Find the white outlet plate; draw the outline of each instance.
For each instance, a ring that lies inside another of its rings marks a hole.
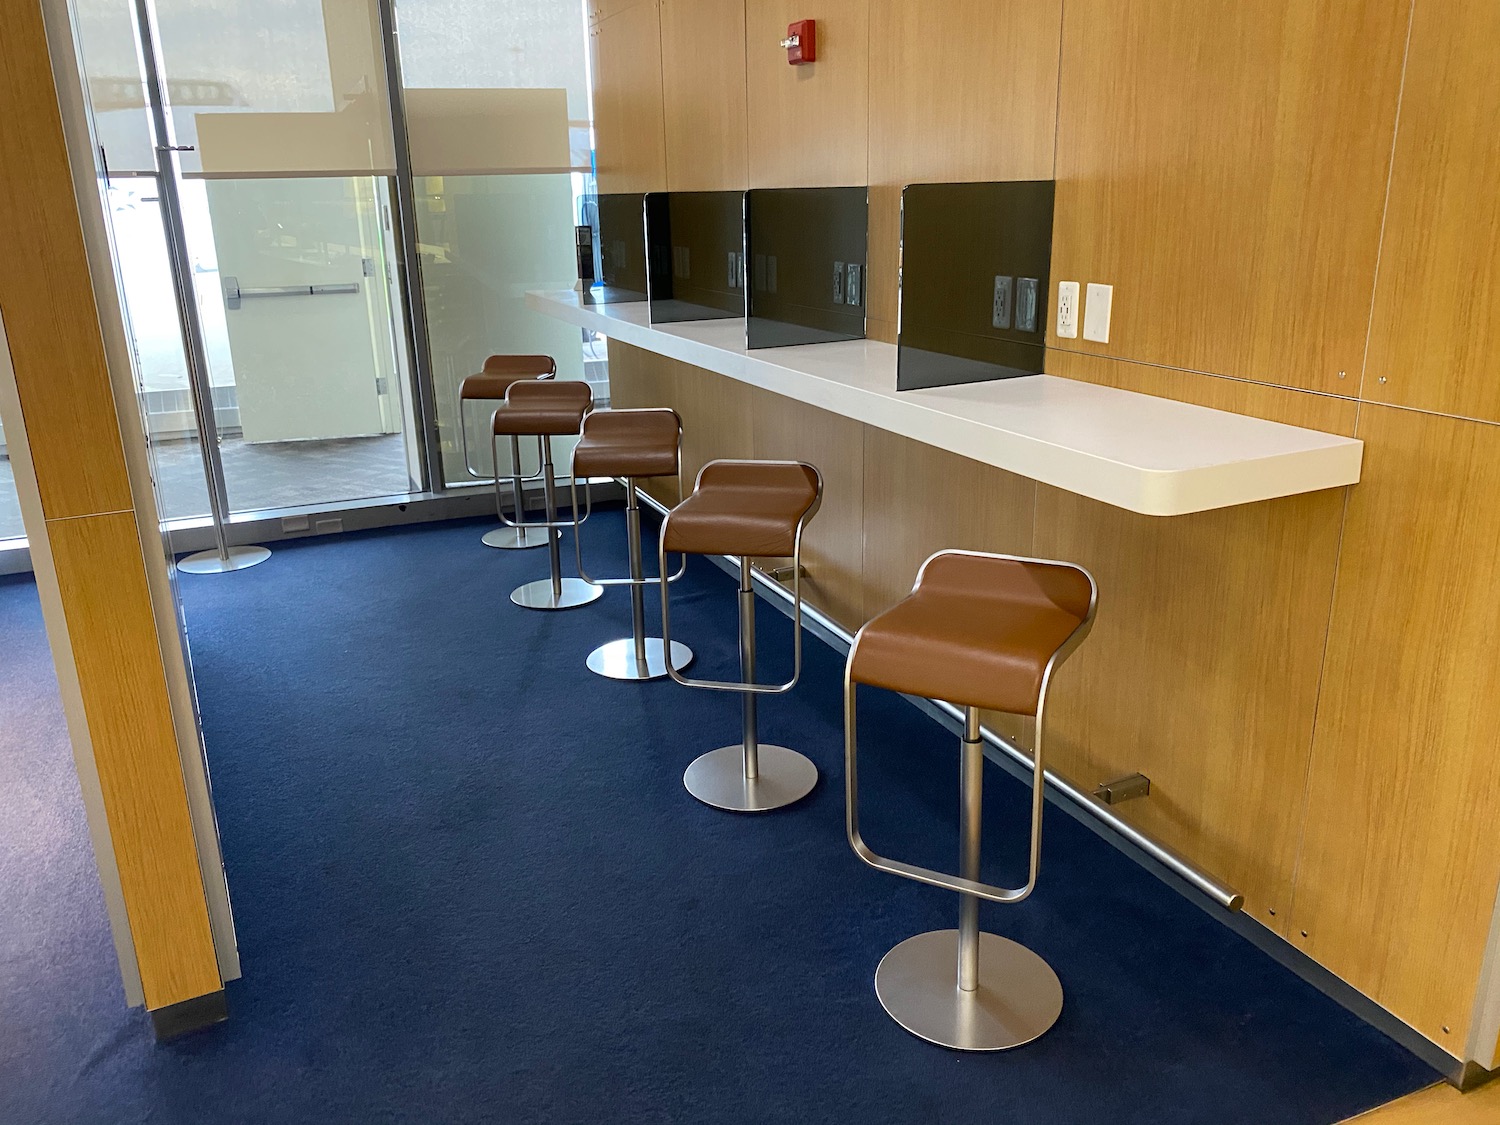
[[[1101,343],[1108,343],[1109,339],[1112,308],[1112,285],[1089,283],[1087,286],[1083,320],[1083,336],[1085,340]]]
[[[1075,339],[1078,334],[1079,283],[1070,281],[1058,282],[1058,295],[1056,325],[1056,335],[1060,338]]]

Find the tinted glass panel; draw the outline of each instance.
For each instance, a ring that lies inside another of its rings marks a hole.
[[[743,192],[679,192],[650,194],[645,198],[649,271],[650,316],[653,323],[743,317],[745,310],[743,279]]]
[[[865,271],[868,216],[867,189],[863,187],[802,189],[758,189],[747,192],[745,208],[749,310],[747,320],[747,346],[753,348],[827,342],[863,338],[865,331]]]
[[[594,303],[642,301],[647,300],[647,275],[644,209],[646,197],[640,193],[599,195],[596,200],[594,217],[597,275],[600,280],[585,293],[585,300]]]
[[[901,390],[955,384],[1041,373],[1043,362],[1054,193],[1054,181],[910,185],[903,191],[901,292],[897,386]]]

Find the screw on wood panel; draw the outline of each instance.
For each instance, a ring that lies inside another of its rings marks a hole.
[[[1383,385],[1387,383],[1387,377],[1381,375],[1378,379],[1379,384]]]
[[[1271,916],[1275,916],[1276,912],[1275,908],[1268,908],[1268,912]]]
[[[1300,932],[1302,937],[1306,939],[1309,935],[1307,930],[1302,930]]]
[[[1442,1028],[1442,1032],[1445,1034],[1450,1034],[1451,1030],[1449,1026],[1445,1025]]]
[[[1346,378],[1346,371],[1340,370],[1337,377],[1342,380]]]

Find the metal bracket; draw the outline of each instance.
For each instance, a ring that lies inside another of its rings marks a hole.
[[[808,572],[806,566],[796,565],[789,565],[766,570],[765,573],[776,582],[784,583],[789,581],[795,576],[808,577]]]
[[[1094,796],[1107,805],[1116,805],[1130,800],[1147,797],[1150,793],[1151,785],[1149,777],[1139,773],[1133,773],[1101,784],[1094,791]]]

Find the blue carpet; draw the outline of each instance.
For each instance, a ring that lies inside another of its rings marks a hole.
[[[1031,945],[1054,965],[1067,991],[1063,1018],[1041,1041],[1016,1052],[978,1057],[949,1053],[908,1036],[883,1013],[871,987],[876,962],[898,940],[956,922],[954,896],[864,868],[844,842],[838,656],[810,641],[802,686],[762,705],[762,737],[803,749],[824,774],[813,796],[790,810],[743,818],[700,806],[681,789],[680,773],[695,755],[738,736],[738,699],[667,684],[623,685],[591,676],[582,659],[595,644],[628,632],[628,598],[618,587],[593,606],[552,616],[513,608],[508,590],[545,572],[545,554],[483,549],[474,522],[302,541],[249,572],[181,580],[246,978],[229,986],[230,1024],[162,1047],[152,1045],[141,1014],[123,1012],[85,842],[66,840],[67,870],[51,875],[22,856],[1,866],[7,908],[0,923],[0,1122],[485,1122],[554,1124],[1026,1123],[1030,1125],[1326,1125],[1434,1081],[1434,1073],[1063,815],[1048,813],[1041,889],[1020,907],[984,907],[984,927]],[[879,850],[946,867],[956,861],[956,744],[902,700],[873,691],[861,696],[867,836]],[[700,559],[680,586],[680,630],[707,675],[734,669],[733,581]],[[58,734],[11,737],[16,697],[52,675],[33,639],[6,649],[4,753],[21,774],[67,790]],[[1002,881],[1020,876],[1027,789],[989,767],[986,876]],[[618,574],[620,515],[603,511],[589,530],[593,562]],[[0,585],[4,637],[35,631],[34,593]],[[762,607],[763,676],[789,664],[788,622]],[[81,815],[58,830],[77,837]]]

